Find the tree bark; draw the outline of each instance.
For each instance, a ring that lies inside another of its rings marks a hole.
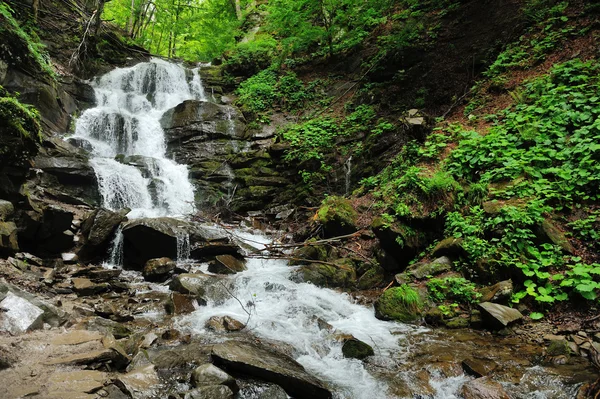
[[[33,14],[33,18],[34,22],[37,22],[38,18],[39,4],[39,0],[33,0],[32,8]]]

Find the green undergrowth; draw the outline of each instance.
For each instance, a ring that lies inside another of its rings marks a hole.
[[[485,135],[458,125],[449,125],[431,134],[424,143],[411,143],[380,173],[363,181],[363,191],[371,192],[378,200],[376,206],[395,218],[413,218],[428,209],[427,217],[443,217],[445,236],[459,238],[462,252],[458,268],[470,277],[483,281],[499,277],[512,277],[520,288],[513,297],[513,303],[530,297],[542,311],[557,302],[573,298],[596,300],[600,282],[600,265],[597,261],[600,189],[600,66],[596,60],[586,61],[576,59],[554,66],[548,74],[531,80],[519,87],[519,95],[514,97],[514,104],[494,116],[495,123]],[[438,292],[450,284],[446,280],[428,283]],[[571,244],[578,242],[586,249],[580,255]]]
[[[0,25],[0,33],[5,40],[15,36],[25,47],[26,51],[21,55],[27,58],[30,58],[34,65],[50,77],[56,79],[56,74],[51,64],[50,59],[43,45],[33,30],[25,30],[21,24],[17,21],[13,15],[13,10],[5,3],[0,3],[0,20],[6,21]]]

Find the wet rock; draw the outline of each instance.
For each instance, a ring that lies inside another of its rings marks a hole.
[[[112,239],[118,227],[126,218],[123,212],[114,212],[107,209],[101,208],[92,213],[82,224],[82,234],[85,240],[79,254],[84,259],[91,259],[98,256],[103,256],[106,254]]]
[[[160,381],[154,365],[147,365],[145,366],[131,371],[124,375],[120,376],[114,380],[115,385],[132,398],[147,398],[153,391],[155,389],[159,387]]]
[[[72,281],[74,290],[78,296],[86,296],[97,295],[104,292],[108,291],[109,287],[108,283],[94,283],[90,280],[86,278],[73,278]]]
[[[74,354],[59,358],[50,360],[44,363],[47,365],[80,365],[103,364],[109,363],[113,365],[118,365],[125,366],[129,360],[125,358],[118,352],[111,349],[100,349],[82,353]]]
[[[79,330],[75,330],[70,332],[56,336],[49,342],[53,345],[76,345],[88,342],[99,341],[103,338],[103,334],[96,331]]]
[[[177,264],[169,258],[164,257],[163,258],[153,259],[148,260],[145,265],[143,271],[143,275],[145,280],[149,281],[162,282],[167,280],[176,268]]]
[[[0,222],[0,255],[11,255],[19,251],[19,246],[17,238],[17,225],[13,222]]]
[[[506,280],[495,284],[490,287],[485,287],[479,290],[481,297],[479,298],[480,302],[494,302],[509,298],[513,292],[513,285],[512,280]]]
[[[8,332],[12,334],[18,334],[36,329],[42,328],[43,324],[43,310],[24,299],[9,292],[0,303],[0,329]]]
[[[331,196],[325,200],[317,212],[317,219],[323,226],[326,237],[334,237],[353,233],[357,231],[355,224],[358,215],[349,200],[339,197]]]
[[[325,261],[329,259],[328,252],[326,246],[322,245],[307,245],[302,247],[295,249],[292,254],[292,258],[295,258],[288,263],[291,265],[297,265],[312,264],[311,260]]]
[[[378,265],[373,265],[365,272],[359,277],[357,283],[358,289],[363,290],[370,289],[381,285],[384,280],[385,274],[385,270]]]
[[[198,300],[196,296],[191,295],[187,295],[175,292],[171,294],[169,300],[165,305],[165,309],[168,314],[173,314],[177,315],[182,314],[188,314],[194,312],[196,309],[196,304],[198,304]]]
[[[345,340],[342,347],[342,352],[345,358],[353,358],[361,360],[366,358],[366,357],[374,355],[373,348],[369,345],[353,337]]]
[[[130,336],[132,332],[129,328],[121,323],[116,322],[111,320],[99,317],[97,317],[91,320],[90,320],[85,323],[85,328],[92,331],[98,331],[104,334],[112,334],[116,339],[126,338]]]
[[[0,300],[3,300],[9,293],[15,295],[25,300],[43,311],[42,321],[53,327],[59,326],[63,324],[68,320],[68,316],[65,312],[53,305],[41,300],[34,295],[20,289],[12,285],[0,280]]]
[[[236,380],[224,371],[211,364],[205,364],[198,367],[192,372],[191,380],[193,387],[198,387],[210,385],[224,385],[230,388],[233,393],[240,391],[236,381]]]
[[[464,399],[510,399],[510,397],[500,384],[486,377],[482,377],[468,382],[464,384],[461,390],[461,393]]]
[[[143,340],[141,344],[140,345],[141,348],[145,349],[149,348],[157,341],[159,337],[154,333],[148,333],[143,336]]]
[[[123,303],[106,302],[97,304],[94,308],[95,314],[108,319],[118,322],[122,323],[124,322],[133,321],[134,317],[127,311],[127,307]]]
[[[257,399],[286,399],[289,397],[288,396],[284,389],[277,385],[271,385],[264,390],[260,393]]]
[[[301,365],[287,355],[249,343],[229,341],[222,344],[215,345],[212,350],[212,354],[215,364],[222,366],[226,369],[249,375],[278,384],[291,396],[321,399],[319,398],[331,399],[332,395],[319,380],[307,373]]]
[[[148,260],[166,257],[173,259],[177,258],[177,237],[181,230],[181,227],[184,223],[176,219],[168,218],[158,218],[152,219],[147,218],[135,220],[126,224],[122,230],[124,238],[123,244],[125,264],[129,267],[141,270]]]
[[[498,330],[504,328],[517,321],[522,319],[523,315],[518,310],[501,305],[489,302],[484,302],[479,304],[481,311],[483,322],[486,327],[491,329]]]
[[[212,316],[206,323],[206,328],[219,332],[229,332],[240,331],[246,327],[243,323],[229,316]]]
[[[419,233],[415,234],[415,229],[409,227],[397,222],[393,224],[388,223],[382,217],[378,217],[373,220],[371,227],[376,236],[379,240],[382,250],[377,252],[377,259],[381,266],[388,272],[395,272],[400,271],[408,265],[409,261],[422,251],[426,247],[429,242],[428,237],[424,234]]]
[[[203,386],[187,392],[184,397],[184,399],[232,399],[234,394],[229,387],[222,385],[211,385],[209,386]]]
[[[569,357],[571,353],[571,350],[566,340],[552,340],[549,345],[546,352],[548,356],[564,356]]]
[[[469,358],[462,361],[461,364],[464,371],[468,374],[474,376],[478,378],[487,376],[499,366],[492,360],[482,359]]]
[[[234,274],[246,270],[245,262],[231,255],[220,255],[215,257],[215,261],[210,264],[208,270],[213,273],[222,274]]]
[[[356,272],[350,261],[342,260],[336,260],[333,264],[313,263],[302,267],[295,272],[293,278],[295,281],[304,282],[308,282],[321,287],[344,287],[342,288],[352,287],[356,282]]]
[[[14,207],[12,203],[8,201],[0,199],[0,222],[10,220],[10,219],[14,213]]]
[[[402,273],[395,276],[396,281],[400,284],[405,284],[410,282],[415,279],[421,280],[427,276],[434,276],[452,270],[452,262],[447,256],[443,256],[436,259],[432,262],[419,262],[410,266]]]

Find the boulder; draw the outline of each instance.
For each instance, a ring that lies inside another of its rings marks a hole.
[[[431,262],[419,262],[410,266],[402,273],[396,275],[395,278],[398,284],[404,284],[410,282],[414,279],[421,280],[428,276],[434,276],[452,270],[452,262],[447,256],[442,256]]]
[[[199,273],[193,274],[181,274],[174,277],[169,286],[170,289],[179,293],[192,295],[203,300],[211,301],[217,304],[223,303],[227,299],[231,298],[230,292],[233,288],[233,283],[229,280],[222,277]]]
[[[162,282],[167,280],[176,268],[177,266],[176,262],[166,257],[161,258],[148,260],[145,265],[142,273],[145,280],[150,281]]]
[[[575,249],[569,241],[564,232],[562,232],[550,219],[545,219],[541,225],[541,230],[540,235],[544,236],[545,240],[558,246],[565,252],[572,254],[575,254]]]
[[[42,310],[43,314],[42,317],[42,321],[53,327],[57,327],[65,323],[68,319],[67,313],[53,305],[41,300],[34,295],[18,288],[0,279],[0,300],[5,299],[10,294],[14,295],[28,302],[34,306]]]
[[[510,308],[502,305],[489,302],[484,302],[479,304],[484,325],[490,329],[497,330],[504,328],[517,321],[522,319],[523,315],[516,309]]]
[[[108,283],[94,283],[90,280],[85,278],[73,278],[72,281],[74,290],[78,296],[86,296],[97,295],[104,292],[108,291],[109,287]]]
[[[510,399],[510,397],[499,383],[492,380],[487,376],[466,382],[461,389],[461,394],[464,399]]]
[[[349,337],[351,338],[345,339],[342,348],[342,352],[345,358],[353,358],[357,359],[362,360],[369,356],[374,356],[374,351],[372,347],[364,342],[357,339],[353,337]]]
[[[358,214],[350,202],[350,201],[341,197],[331,196],[324,200],[316,214],[316,218],[323,226],[325,237],[334,237],[353,233],[357,231],[357,228],[355,224],[358,217]]]
[[[293,277],[294,280],[302,282],[308,282],[321,287],[337,287],[346,288],[354,286],[356,282],[356,272],[351,263],[343,259],[335,260],[334,264],[312,263],[308,265],[300,267],[295,273]]]
[[[332,399],[332,393],[324,387],[323,383],[305,371],[301,365],[285,354],[250,343],[230,341],[213,346],[211,355],[215,364],[223,367],[228,370],[245,374],[280,385],[290,396],[297,397],[320,399]]]
[[[414,289],[405,284],[401,286],[389,288],[378,298],[374,305],[376,317],[383,320],[393,320],[403,322],[409,322],[417,320],[421,315],[424,305],[419,293]]]
[[[198,387],[210,385],[224,385],[230,388],[235,393],[239,391],[239,388],[235,379],[225,372],[212,364],[208,363],[198,367],[192,372],[191,381],[192,385],[197,388]]]
[[[234,274],[246,270],[245,261],[239,259],[231,255],[219,255],[215,257],[215,261],[210,263],[208,270],[213,273],[222,274]]]
[[[192,295],[187,295],[176,292],[170,294],[169,299],[165,305],[165,309],[168,314],[173,314],[177,315],[182,314],[188,314],[194,312],[196,309],[196,304],[198,304],[198,298]]]
[[[242,330],[246,327],[243,323],[229,316],[211,316],[206,323],[205,327],[211,330],[218,332],[233,332]]]
[[[11,255],[19,251],[19,247],[17,237],[17,225],[13,222],[0,222],[0,255]]]
[[[12,216],[14,213],[14,207],[12,203],[11,202],[0,199],[0,222],[4,221],[8,221]]]
[[[489,287],[484,287],[479,290],[481,297],[479,298],[480,302],[494,302],[503,300],[508,298],[512,295],[513,291],[513,285],[512,280],[506,280],[497,283]]]
[[[391,272],[399,271],[406,267],[410,261],[416,257],[429,243],[429,239],[421,229],[415,229],[396,221],[391,223],[378,216],[372,221],[371,228],[380,242],[382,250],[377,254],[377,258],[380,264],[386,271]]]
[[[100,208],[91,214],[82,224],[81,229],[84,240],[84,244],[79,252],[79,256],[83,259],[91,259],[98,256],[104,256],[107,252],[118,226],[126,219],[125,212],[114,212],[104,208]]]
[[[462,248],[463,239],[461,238],[448,237],[437,244],[433,250],[433,256],[439,257],[444,256],[455,257],[467,255],[463,247]]]
[[[149,393],[160,386],[160,381],[154,365],[146,365],[146,366],[135,369],[123,375],[118,376],[114,382],[122,391],[129,395],[130,398],[147,398]]]
[[[492,360],[471,358],[467,358],[461,362],[462,367],[465,372],[470,375],[474,376],[478,378],[487,376],[499,366]]]
[[[43,317],[44,311],[26,300],[10,292],[9,292],[0,303],[0,330],[8,332],[12,334],[18,334],[36,329],[42,328],[43,324]]]

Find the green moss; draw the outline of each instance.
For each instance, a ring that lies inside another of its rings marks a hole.
[[[376,314],[378,318],[389,320],[394,320],[402,322],[408,322],[416,320],[420,315],[424,307],[423,302],[418,292],[409,286],[405,284],[398,287],[391,288],[385,291],[375,303]]]
[[[323,201],[322,204],[317,213],[317,220],[324,225],[333,224],[339,225],[342,228],[353,228],[358,215],[349,200],[336,196],[330,196]]]

